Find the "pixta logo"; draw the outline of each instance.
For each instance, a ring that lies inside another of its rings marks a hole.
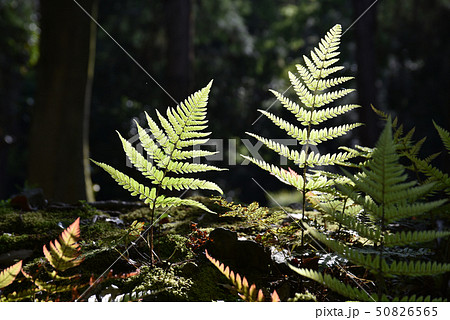
[[[239,157],[241,153],[249,156],[257,160],[264,160],[260,153],[261,148],[264,144],[260,141],[253,142],[249,139],[209,139],[207,142],[202,144],[193,146],[191,150],[206,150],[216,152],[212,155],[206,156],[205,160],[209,162],[220,162],[229,166],[244,165],[248,165],[251,161]],[[288,146],[291,150],[313,152],[316,154],[320,154],[316,145],[302,145],[300,150],[298,147],[298,141],[295,139],[270,139],[273,141],[281,145]],[[138,133],[128,140],[140,154],[147,157],[147,161],[152,162],[152,157],[145,153],[145,148],[140,141]],[[288,165],[288,159],[283,156],[279,156],[279,161],[278,165]],[[153,135],[150,134],[150,130],[146,129],[145,131],[154,142],[159,145]],[[198,157],[190,160],[194,163],[201,163],[201,159]],[[131,162],[127,157],[126,164],[129,167],[133,167]]]

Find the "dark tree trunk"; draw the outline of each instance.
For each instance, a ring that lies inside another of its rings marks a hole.
[[[23,80],[17,67],[17,65],[4,63],[0,67],[0,199],[4,199],[11,196],[11,189],[13,188],[8,187],[11,183],[11,177],[8,173],[8,164],[11,160],[8,156],[12,149],[13,144],[20,134],[18,126],[18,116],[16,110],[18,110],[18,103],[20,96],[20,91]]]
[[[80,200],[94,201],[89,170],[88,156],[89,152],[88,141],[88,125],[94,62],[95,58],[95,42],[96,30],[95,25],[83,11],[71,0],[40,0],[41,22],[40,59],[38,67],[38,88],[36,96],[36,107],[34,111],[30,143],[29,170],[29,181],[43,188],[46,196],[51,200],[55,201],[74,202]],[[96,16],[98,4],[97,0],[78,1],[91,15]]]
[[[167,50],[167,78],[166,89],[173,98],[179,102],[191,94],[193,77],[192,72],[192,67],[194,55],[192,42],[193,36],[193,24],[192,5],[191,0],[165,0],[164,4],[167,40],[168,41]],[[169,102],[173,105],[173,100]]]
[[[361,144],[367,146],[373,146],[377,140],[380,130],[377,125],[377,117],[370,107],[372,105],[378,108],[376,101],[376,57],[375,50],[376,20],[376,4],[355,24],[356,46],[356,57],[358,69],[356,78],[357,82],[358,97],[359,103],[362,106],[359,110],[360,121],[366,125],[361,129]],[[353,0],[354,18],[358,18],[373,2],[373,0]]]
[[[0,5],[0,126],[0,199],[5,199],[10,197],[12,193],[17,192],[16,188],[23,186],[23,181],[25,177],[23,170],[26,140],[28,136],[23,127],[26,122],[26,116],[23,111],[24,97],[29,89],[26,82],[30,75],[30,56],[31,50],[29,42],[31,32],[27,28],[32,22],[30,15],[35,11],[36,7],[34,3],[21,2],[20,4],[2,1]]]

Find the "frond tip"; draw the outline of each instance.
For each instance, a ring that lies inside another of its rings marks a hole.
[[[288,76],[292,86],[298,98],[295,102],[275,90],[270,90],[281,104],[285,108],[293,114],[301,126],[289,122],[265,110],[258,110],[265,116],[294,139],[303,147],[301,151],[293,150],[285,145],[251,133],[247,133],[261,142],[267,147],[282,156],[292,161],[304,172],[298,179],[296,175],[289,175],[277,168],[260,160],[244,156],[243,157],[271,173],[285,183],[291,185],[304,192],[326,185],[330,186],[334,183],[322,180],[313,182],[307,176],[309,169],[319,166],[332,165],[356,166],[348,161],[363,154],[355,149],[344,153],[331,153],[323,155],[316,151],[315,146],[345,135],[363,124],[359,123],[344,124],[332,127],[323,125],[327,120],[336,118],[359,107],[357,104],[330,105],[356,90],[343,88],[341,86],[354,78],[349,76],[329,77],[334,73],[343,69],[343,67],[334,65],[338,62],[340,39],[342,32],[341,26],[337,24],[321,39],[317,47],[312,50],[309,57],[303,55],[304,65],[296,64],[297,74],[288,71]]]

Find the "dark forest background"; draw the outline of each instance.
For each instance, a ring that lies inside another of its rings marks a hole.
[[[340,144],[373,146],[383,124],[370,108],[370,104],[399,118],[406,128],[416,127],[416,137],[429,136],[423,150],[424,156],[440,151],[442,147],[431,121],[450,129],[450,45],[448,38],[450,27],[450,0],[379,1],[347,31],[348,27],[372,4],[374,0],[305,0],[301,1],[237,0],[76,0],[169,93],[170,97],[97,26],[73,0],[0,0],[0,199],[6,199],[26,187],[42,187],[47,198],[54,201],[75,202],[79,200],[129,199],[129,195],[106,174],[89,164],[89,157],[109,164],[131,175],[115,129],[130,138],[136,134],[132,119],[144,120],[144,111],[155,114],[154,109],[162,110],[201,88],[214,79],[208,110],[209,124],[213,139],[224,139],[225,159],[228,159],[229,140],[236,139],[237,154],[247,152],[242,142],[247,131],[275,138],[286,138],[285,134],[267,120],[259,117],[258,109],[268,108],[275,100],[268,88],[283,91],[289,87],[287,71],[295,71],[295,67],[325,33],[338,22],[346,32],[342,37],[341,64],[347,68],[343,73],[357,77],[350,85],[359,91],[351,99],[364,106],[348,120],[365,122],[364,126],[345,139],[338,140]],[[252,179],[256,179],[265,189],[274,191],[284,186],[255,166],[237,166],[208,178],[218,183],[229,198],[248,202],[256,200],[265,203],[265,194]],[[288,116],[277,103],[270,110],[283,117]],[[261,148],[264,159],[274,162],[278,158]],[[448,168],[448,161],[441,157],[436,166]],[[227,160],[213,165],[228,167]],[[335,151],[338,145],[329,145]]]

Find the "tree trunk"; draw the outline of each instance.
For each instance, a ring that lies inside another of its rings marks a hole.
[[[376,89],[375,85],[376,79],[376,59],[374,42],[376,31],[376,4],[355,24],[356,48],[356,57],[358,69],[356,78],[359,104],[363,107],[359,109],[360,121],[366,125],[361,129],[361,144],[372,147],[377,140],[380,130],[377,126],[377,117],[371,109],[371,105],[377,107],[376,98]],[[356,20],[373,2],[373,0],[353,0],[353,7]]]
[[[179,102],[187,97],[191,93],[193,76],[192,75],[192,67],[194,54],[192,41],[193,37],[193,26],[192,5],[191,0],[165,0],[164,4],[166,27],[166,32],[168,44],[167,49],[167,78],[166,87],[168,92],[173,98]],[[169,102],[173,105],[173,100]]]
[[[42,187],[47,198],[52,201],[75,202],[79,200],[94,201],[89,169],[88,125],[95,56],[95,44],[96,30],[95,25],[83,11],[71,0],[40,0],[41,24],[40,57],[38,68],[38,81],[35,107],[31,131],[29,165],[29,183]],[[97,13],[98,4],[97,0],[78,1],[89,13],[95,17]]]

